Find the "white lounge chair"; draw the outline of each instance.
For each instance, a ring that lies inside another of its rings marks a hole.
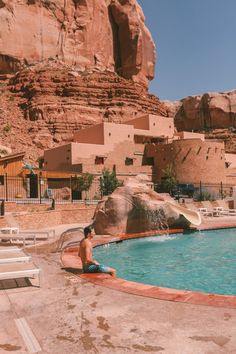
[[[199,210],[198,211],[204,216],[213,216],[213,210],[208,210],[208,209],[204,207],[205,208],[202,207],[197,209]]]
[[[205,211],[206,215],[208,213],[207,217],[208,216],[213,216],[218,217],[223,215],[214,207],[213,206],[211,202],[209,201],[202,201],[202,204],[204,208],[201,209],[206,209],[206,210],[202,212],[204,213]]]
[[[32,234],[22,234],[20,233],[16,234],[12,234],[0,233],[0,241],[8,241],[12,243],[18,243],[23,244],[23,247],[25,247],[26,243],[32,243],[32,241],[35,245],[36,241],[36,236]]]
[[[232,215],[232,216],[236,215],[236,209],[230,209],[226,201],[224,200],[219,200],[217,201],[218,207],[215,207],[224,215]]]
[[[0,246],[0,253],[7,252],[9,252],[21,250],[21,248],[16,246]]]
[[[1,251],[0,249],[0,264],[10,263],[19,262],[28,262],[31,260],[31,256],[27,255],[23,250],[19,249],[17,250],[11,250],[7,252],[5,250]]]
[[[4,228],[0,228],[0,232],[8,234],[18,234],[19,232],[19,228],[17,227],[2,227]]]
[[[15,263],[1,264],[0,265],[0,280],[26,278],[31,278],[37,275],[38,277],[38,281],[39,285],[38,285],[40,288],[40,275],[41,269],[37,268],[34,263],[30,262],[13,262]]]

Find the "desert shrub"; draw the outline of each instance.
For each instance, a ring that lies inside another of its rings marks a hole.
[[[168,164],[165,169],[162,170],[163,174],[163,179],[161,183],[161,188],[163,192],[169,192],[171,195],[176,188],[177,184],[177,182],[174,169],[172,164]]]
[[[194,201],[213,201],[217,199],[216,195],[215,194],[208,191],[201,191],[203,192],[197,191],[199,192],[195,192],[193,197]]]
[[[123,184],[123,182],[122,182],[117,179],[115,171],[112,171],[112,172],[108,169],[104,169],[100,178],[100,189],[101,195],[106,196],[111,194],[115,189]]]
[[[94,175],[90,173],[83,173],[82,175],[75,178],[73,178],[72,187],[72,189],[78,191],[83,192],[88,192],[92,185],[94,179]]]

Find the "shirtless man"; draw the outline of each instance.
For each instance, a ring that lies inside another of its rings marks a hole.
[[[81,240],[80,244],[80,248],[79,255],[81,259],[83,265],[83,269],[84,273],[105,273],[109,274],[114,277],[116,277],[116,270],[112,268],[100,264],[95,260],[92,257],[92,245],[91,241],[93,237],[92,231],[90,227],[85,227],[84,230],[84,239]]]

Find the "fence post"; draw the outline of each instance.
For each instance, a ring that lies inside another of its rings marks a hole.
[[[55,199],[54,198],[52,199],[51,210],[55,210]]]
[[[223,199],[223,184],[221,181],[220,185],[220,189],[221,199]]]
[[[5,177],[5,192],[6,190],[5,198],[7,202],[8,200],[8,177],[6,172]]]
[[[71,199],[71,203],[73,203],[73,197],[72,184],[72,176],[70,176],[70,187]]]
[[[39,179],[39,193],[40,205],[42,202],[42,194],[41,190],[42,180],[42,176],[40,172]]]
[[[3,199],[1,200],[0,215],[3,216],[5,215],[5,200]]]

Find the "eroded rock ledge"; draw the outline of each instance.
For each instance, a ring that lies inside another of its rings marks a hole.
[[[148,94],[142,85],[121,77],[114,72],[93,70],[81,71],[72,70],[70,66],[53,62],[32,66],[22,70],[5,83],[5,89],[0,96],[1,109],[0,114],[0,122],[4,128],[0,135],[3,144],[12,147],[13,151],[26,150],[29,161],[34,161],[41,155],[43,150],[71,140],[75,131],[105,121],[124,122],[141,114],[148,113],[167,116],[165,107],[156,96]],[[17,136],[17,140],[12,138],[13,134]]]

